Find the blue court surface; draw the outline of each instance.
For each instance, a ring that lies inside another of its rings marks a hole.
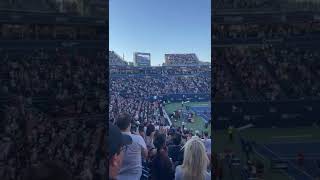
[[[207,122],[211,120],[211,107],[207,106],[191,106],[191,108],[190,106],[191,110],[195,112],[198,116],[202,117],[205,122]]]
[[[320,142],[294,142],[290,143],[279,143],[259,144],[255,145],[255,149],[256,153],[263,157],[270,159],[277,160],[282,160],[288,162],[288,170],[284,172],[288,174],[292,179],[299,180],[310,180],[315,179],[319,172],[319,168],[320,152]],[[299,152],[304,154],[304,160],[302,165],[299,165],[297,160]]]

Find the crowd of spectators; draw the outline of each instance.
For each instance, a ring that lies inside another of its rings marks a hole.
[[[279,80],[283,85],[286,91],[289,98],[304,98],[320,97],[320,84],[316,81],[319,77],[319,72],[318,68],[320,67],[319,61],[319,54],[317,49],[290,48],[281,48],[269,46],[265,48],[261,49],[266,57],[266,60],[270,66],[274,71]]]
[[[0,136],[1,141],[0,164],[0,179],[7,180],[18,180],[23,178],[24,171],[32,166],[51,160],[58,160],[65,164],[74,179],[100,179],[107,176],[105,156],[103,145],[106,128],[104,111],[106,103],[105,88],[105,76],[103,63],[105,55],[102,51],[92,50],[83,50],[79,52],[72,52],[65,49],[34,49],[32,50],[1,50],[2,65],[0,69],[1,74],[0,81],[2,86],[0,92],[1,97],[0,110],[2,116]],[[91,63],[92,59],[96,59],[96,63]]]
[[[251,39],[255,38],[260,39],[286,38],[294,37],[311,36],[319,35],[320,29],[319,23],[315,22],[302,22],[304,23],[286,24],[244,24],[238,25],[234,24],[224,25],[219,24],[219,25],[215,24],[213,27],[213,40],[238,39]]]
[[[135,75],[140,76],[138,75],[149,76],[153,76],[162,75],[166,76],[179,75],[183,76],[188,75],[194,75],[192,76],[201,75],[210,76],[211,74],[211,68],[210,63],[209,65],[191,66],[164,66],[144,67],[123,66],[111,66],[110,68],[110,72],[113,76],[130,75]],[[125,63],[118,62],[114,62],[114,63],[110,65],[119,64],[125,65],[123,64]]]
[[[278,11],[278,7],[282,6],[281,1],[266,1],[262,0],[254,1],[230,0],[214,1],[215,11],[219,11],[216,18],[222,24],[214,24],[213,29],[213,43],[214,49],[212,63],[213,63],[214,99],[217,101],[223,100],[240,101],[239,106],[240,108],[232,106],[232,112],[238,112],[252,114],[253,123],[259,126],[260,123],[269,122],[269,113],[263,112],[257,114],[268,121],[257,121],[253,114],[258,113],[254,106],[246,106],[248,101],[253,100],[258,102],[256,107],[272,104],[272,101],[282,101],[287,102],[284,107],[291,107],[291,102],[286,100],[293,100],[299,104],[302,99],[319,99],[320,85],[317,81],[319,78],[319,49],[317,45],[319,38],[319,24],[316,16],[312,17],[304,16],[305,20],[301,21],[301,11],[305,10],[303,5],[295,12],[285,14],[285,9]],[[264,179],[265,168],[265,164],[253,157],[250,153],[253,153],[253,147],[244,146],[241,153],[231,153],[234,148],[219,153],[219,163],[213,164],[224,164],[221,166],[214,166],[216,175],[220,179],[224,179],[232,173],[236,174],[234,178],[242,176],[242,179]],[[238,158],[241,154],[246,154],[247,163],[240,162]],[[270,108],[270,112],[282,112],[281,110]],[[307,117],[307,113],[300,113],[302,118]],[[288,122],[285,122],[284,128],[288,126]],[[242,109],[242,102],[244,107],[249,107]],[[242,11],[239,9],[246,9]],[[223,171],[223,169],[230,169]]]
[[[121,58],[118,54],[113,51],[109,51],[109,65],[118,66],[126,66],[129,64]]]
[[[165,63],[163,63],[167,66],[171,66],[188,65],[196,65],[200,63],[200,62],[196,54],[165,54]]]
[[[213,64],[214,82],[216,83],[213,83],[214,93],[214,100],[218,101],[223,100],[230,100],[238,98],[242,97],[239,95],[239,91],[237,91],[237,88],[234,81],[232,80],[232,76],[225,64],[225,63],[221,61],[217,61],[216,59],[213,59]]]
[[[206,94],[210,93],[210,67],[194,68],[189,67],[185,68],[177,67],[173,69],[159,68],[154,69],[150,68],[143,68],[143,71],[140,71],[140,68],[134,67],[126,68],[122,69],[121,67],[115,67],[110,69],[110,80],[109,84],[110,102],[109,110],[110,120],[114,120],[117,115],[123,112],[128,113],[137,119],[139,119],[142,123],[148,120],[158,124],[163,123],[160,116],[162,109],[162,102],[158,101],[152,102],[146,100],[155,96],[171,94]],[[200,69],[205,69],[205,72],[200,72]],[[158,76],[151,76],[155,74]]]
[[[173,127],[160,126],[149,120],[146,123],[139,125],[139,128],[134,128],[134,118],[130,115],[126,113],[122,113],[117,116],[114,122],[116,124],[123,134],[128,135],[132,138],[132,143],[124,148],[123,153],[124,153],[122,162],[117,179],[121,180],[132,179],[138,180],[143,179],[166,179],[170,180],[174,179],[178,180],[187,179],[197,179],[206,180],[211,178],[211,139],[207,133],[202,134],[198,133],[194,134],[190,131],[184,129],[180,127]]]
[[[33,165],[41,163],[48,160],[58,160],[66,164],[73,177],[77,179],[99,179],[106,176],[106,163],[103,159],[104,155],[101,149],[105,126],[102,120],[104,117],[96,117],[96,121],[91,117],[57,119],[49,117],[43,113],[31,108],[26,109],[22,112],[19,108],[12,106],[6,108],[7,115],[3,122],[2,138],[1,142],[2,148],[1,157],[0,178],[6,180],[21,179],[26,169]],[[20,117],[27,117],[25,120]]]
[[[36,106],[42,102],[47,104],[53,112],[55,111],[62,115],[65,112],[70,114],[84,112],[89,113],[93,111],[103,112],[104,99],[102,99],[105,87],[105,83],[104,79],[105,75],[102,70],[104,66],[101,66],[103,57],[102,51],[95,56],[101,63],[91,63],[92,53],[82,51],[83,55],[78,55],[72,56],[66,51],[59,49],[47,51],[39,49],[30,51],[29,50],[16,52],[2,52],[2,63],[1,70],[2,74],[1,79],[2,88],[0,92],[5,96],[9,96],[11,92],[17,97],[21,96],[26,98],[27,103]],[[94,104],[88,104],[83,102],[91,102]]]
[[[118,180],[135,179],[152,179],[156,180],[165,179],[200,179],[204,180],[210,178],[211,166],[210,162],[211,156],[211,139],[207,133],[201,133],[192,131],[179,126],[170,125],[165,114],[164,109],[165,103],[160,99],[155,99],[150,102],[150,97],[172,94],[206,94],[210,93],[211,87],[211,71],[210,66],[178,66],[170,67],[166,66],[160,67],[134,67],[126,66],[119,57],[112,55],[111,62],[114,66],[110,68],[110,79],[109,90],[110,94],[109,115],[109,119],[112,123],[116,124],[123,133],[131,136],[133,143],[125,148],[123,162],[118,175]]]
[[[217,48],[214,54],[215,82],[215,100],[221,100],[235,99],[242,100],[281,100],[319,97],[319,89],[320,85],[316,81],[319,76],[318,70],[315,68],[319,67],[319,54],[315,44],[310,44],[318,39],[320,30],[319,25],[316,21],[308,21],[304,22],[280,23],[272,24],[268,23],[264,24],[256,23],[232,24],[218,24],[214,25],[213,39],[218,41],[220,46],[226,46]],[[259,39],[263,41],[251,41]]]
[[[0,178],[6,180],[16,180],[23,179],[24,172],[32,166],[41,164],[49,160],[59,160],[65,164],[74,179],[92,180],[106,177],[106,152],[104,148],[106,128],[104,112],[106,103],[105,97],[105,73],[103,63],[105,55],[103,52],[84,50],[77,52],[60,49],[35,49],[33,50],[1,50],[1,57],[3,64],[0,69],[2,88],[0,92],[1,96],[1,113],[5,117],[1,123],[1,150]],[[208,135],[195,134],[180,127],[171,127],[169,132],[163,113],[163,105],[161,101],[150,102],[145,100],[141,96],[125,97],[119,92],[124,91],[128,94],[140,94],[145,90],[151,91],[153,81],[145,77],[141,81],[151,85],[146,88],[137,86],[140,82],[126,77],[117,83],[129,84],[125,87],[138,87],[132,92],[120,86],[116,83],[111,83],[110,90],[110,121],[116,124],[120,114],[127,113],[135,121],[131,121],[129,130],[137,134],[146,134],[150,156],[143,157],[138,162],[151,169],[151,174],[156,174],[158,165],[156,161],[162,162],[163,158],[166,157],[166,163],[170,163],[172,171],[168,177],[173,179],[175,171],[177,178],[187,176],[193,177],[204,176],[207,180],[210,175],[207,171],[210,157]],[[186,77],[188,82],[184,84],[182,77],[165,77],[172,85],[162,92],[170,92],[169,88],[174,88],[173,83],[178,83],[175,93],[188,93],[209,92],[210,82],[209,78],[204,79],[203,75]],[[183,161],[181,153],[177,148],[185,144],[184,159],[192,159]],[[206,162],[192,170],[193,161],[196,165],[199,159],[194,155],[199,155],[201,162]],[[174,168],[180,164],[182,165],[176,172]],[[116,82],[117,78],[111,78],[112,82]],[[176,161],[168,161],[168,157]],[[164,88],[157,84],[158,89]],[[198,137],[204,136],[203,141]],[[179,137],[184,140],[173,139]],[[145,141],[143,136],[141,144]],[[96,63],[91,63],[93,58]],[[159,136],[159,132],[165,135]],[[196,85],[200,86],[197,91]],[[128,129],[119,127],[121,130]],[[169,150],[167,155],[167,144]]]
[[[107,1],[103,0],[88,1],[84,0],[31,0],[27,1],[19,0],[2,0],[0,3],[0,9],[7,12],[9,11],[16,12],[39,13],[43,14],[47,13],[51,15],[64,14],[71,16],[98,17],[103,18],[107,17]]]
[[[109,57],[112,58],[108,61],[112,64],[117,66],[110,67],[110,80],[109,84],[110,90],[110,94],[120,94],[120,95],[132,98],[147,98],[152,96],[156,96],[170,94],[205,94],[210,93],[211,79],[211,66],[193,66],[166,67],[168,66],[160,67],[149,67],[145,68],[125,66],[125,62],[119,56],[112,52],[109,52]]]
[[[158,122],[154,115],[162,113],[159,109],[163,104],[156,102],[153,103],[145,100],[151,97],[170,94],[208,94],[211,90],[211,70],[210,66],[196,66],[192,67],[188,66],[180,67],[145,67],[147,68],[124,66],[114,66],[110,68],[110,80],[109,84],[110,102],[109,111],[111,120],[113,120],[120,111],[124,111],[138,118],[142,118],[142,122],[147,119],[153,119],[154,122]],[[109,52],[109,56],[117,58],[112,58],[108,61],[113,64],[118,64],[123,61],[113,52]]]
[[[279,98],[280,92],[280,87],[269,73],[265,66],[263,66],[262,61],[262,55],[260,52],[250,51],[252,49],[238,48],[225,48],[223,53],[223,57],[220,57],[221,60],[227,62],[232,72],[233,72],[240,78],[243,85],[242,88],[247,92],[247,96],[249,93],[252,99],[257,99],[274,100]]]
[[[110,83],[112,92],[118,92],[121,94],[126,94],[131,97],[142,97],[146,98],[151,96],[155,96],[169,94],[182,94],[186,93],[193,94],[204,94],[210,92],[210,78],[203,76],[191,76],[187,77],[179,76],[165,76],[157,78],[152,76],[152,78],[146,77],[142,77],[138,78],[134,77],[124,77],[112,78]]]
[[[260,8],[272,8],[279,7],[279,2],[278,2],[275,0],[216,0],[218,1],[214,1],[214,8],[217,9],[243,9]]]
[[[80,14],[79,10],[79,6],[80,4],[73,0],[71,1],[67,1],[47,0],[43,0],[39,1],[31,0],[26,3],[25,1],[15,0],[4,0],[0,2],[0,7],[1,9],[20,10],[31,11],[35,11],[46,12],[44,11],[51,12],[66,12],[76,14]]]
[[[70,26],[50,25],[36,25],[32,26],[24,24],[0,24],[0,39],[3,40],[61,40],[65,41],[70,40],[99,40],[106,39],[106,36],[103,31],[99,31],[99,29],[92,27],[82,28]]]
[[[126,113],[130,115],[138,122],[136,126],[136,128],[137,128],[139,124],[144,124],[148,122],[149,121],[153,122],[158,125],[162,124],[163,125],[167,124],[164,118],[159,115],[163,113],[161,108],[162,104],[158,101],[152,102],[147,101],[143,99],[137,98],[126,98],[119,95],[110,95],[109,115],[109,119],[111,122],[115,122],[116,117],[120,114],[122,113]]]
[[[224,48],[216,58],[220,60],[215,63],[222,67],[223,63],[228,64],[224,67],[230,68],[229,69],[233,75],[233,79],[228,79],[227,76],[221,77],[226,72],[220,70],[217,77],[216,85],[217,89],[216,98],[225,99],[232,97],[230,93],[232,87],[235,94],[237,88],[235,84],[240,81],[238,89],[240,88],[245,92],[242,97],[235,97],[239,99],[264,100],[298,99],[303,98],[310,98],[319,97],[320,84],[316,82],[319,75],[317,68],[319,65],[319,54],[316,49],[309,49],[284,47],[280,47],[269,45],[265,45],[265,46],[245,48],[237,47]]]

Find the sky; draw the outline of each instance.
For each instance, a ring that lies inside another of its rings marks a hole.
[[[109,49],[114,51],[122,57],[124,55],[126,61],[133,61],[133,52],[144,52],[151,53],[151,64],[155,67],[164,62],[164,54],[175,53],[196,53],[200,60],[210,62],[211,60],[211,0],[109,0]]]

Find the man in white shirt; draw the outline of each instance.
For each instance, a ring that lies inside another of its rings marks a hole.
[[[116,124],[119,128],[123,134],[129,135],[132,139],[132,144],[128,145],[126,151],[125,149],[124,156],[122,166],[119,173],[117,177],[118,180],[140,180],[140,178],[142,174],[142,157],[146,158],[148,154],[146,144],[144,140],[140,135],[132,134],[131,131],[131,122],[132,120],[130,116],[126,114],[122,114],[117,118],[116,123]]]
[[[206,149],[207,154],[210,155],[211,155],[211,140],[209,136],[208,137],[208,132],[204,132],[204,137],[203,141]]]

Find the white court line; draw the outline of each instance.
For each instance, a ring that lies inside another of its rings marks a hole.
[[[260,159],[266,160],[266,158],[260,153],[256,151],[256,148],[253,148],[254,152],[259,156],[262,158]]]
[[[262,157],[263,160],[267,160],[266,159],[263,155],[256,151],[256,148],[253,148],[253,151],[258,154],[258,156]],[[284,170],[281,170],[279,171],[291,178],[291,176],[288,172]]]
[[[300,171],[307,176],[312,179],[314,178],[309,174],[303,170],[300,169],[296,166],[290,162],[288,162],[289,164],[295,168]],[[264,147],[270,152],[280,159],[282,159],[280,157],[269,148],[265,145],[261,145]]]

